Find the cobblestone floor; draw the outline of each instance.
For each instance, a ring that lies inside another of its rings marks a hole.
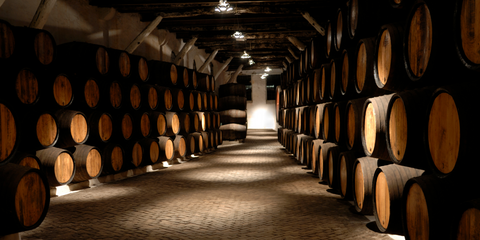
[[[376,232],[366,227],[372,223],[364,216],[353,213],[351,203],[339,199],[338,195],[328,192],[328,186],[320,184],[288,154],[278,142],[276,132],[265,130],[249,131],[245,143],[226,142],[214,152],[172,167],[83,190],[63,196],[52,198],[49,212],[43,223],[36,229],[21,233],[22,239],[194,239],[392,239],[389,235]]]

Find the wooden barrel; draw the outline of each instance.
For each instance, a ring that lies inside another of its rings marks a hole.
[[[320,68],[318,68],[314,70],[313,71],[310,78],[312,82],[311,87],[312,85],[312,101],[315,103],[319,103],[322,101],[321,94],[321,85],[322,69]]]
[[[410,9],[412,4],[415,1],[413,0],[388,0],[388,3],[389,1],[391,7],[401,10]]]
[[[200,132],[195,132],[190,134],[192,135],[192,136],[195,140],[195,149],[194,153],[203,153],[205,149],[204,143],[203,136]]]
[[[51,90],[49,89],[41,88],[43,82],[48,81],[49,78],[45,76],[42,72],[31,68],[6,63],[0,66],[0,71],[2,71],[2,79],[4,79],[0,91],[1,96],[0,98],[13,104],[17,104],[25,108],[31,107],[37,105],[37,103],[41,102],[41,98],[47,98],[51,97]]]
[[[164,161],[173,159],[175,155],[175,148],[174,143],[171,137],[161,136],[157,138],[158,143],[160,147],[160,153],[161,151],[160,159]]]
[[[326,168],[327,172],[327,176],[326,180],[329,187],[335,190],[339,190],[340,188],[340,177],[339,173],[340,161],[340,147],[337,145],[330,145],[332,146],[324,149],[329,152],[328,153],[324,159],[324,168]],[[323,154],[323,152],[325,150],[321,150]]]
[[[475,115],[470,106],[476,100],[476,84],[458,84],[456,85],[439,88],[432,94],[427,106],[427,112],[428,120],[427,125],[423,127],[424,131],[424,142],[427,155],[427,161],[430,168],[438,177],[445,177],[455,175],[461,176],[463,175],[476,176],[475,170],[479,166],[477,161],[471,161],[471,150],[476,148],[475,140],[479,131],[479,127],[475,120]]]
[[[61,148],[65,148],[72,147],[76,145],[85,143],[89,136],[89,127],[86,116],[81,112],[68,109],[65,109],[54,112],[58,122],[59,132],[59,138],[55,146]]]
[[[141,85],[136,83],[132,83],[134,84],[124,84],[123,88],[124,92],[122,94],[126,99],[128,103],[129,104],[125,104],[125,106],[128,110],[127,111],[133,110],[134,111],[140,110],[142,106],[142,94],[140,88]]]
[[[75,174],[76,165],[73,157],[70,151],[61,148],[51,147],[52,148],[43,149],[36,152],[36,156],[41,160],[42,166],[41,167],[47,178],[50,186],[54,187],[64,185],[69,183],[72,181]]]
[[[109,54],[110,66],[110,72],[111,72],[110,76],[113,78],[123,78],[125,79],[130,77],[131,73],[131,64],[130,53],[129,55],[127,51],[110,48],[108,48],[107,50]]]
[[[340,93],[343,98],[351,98],[356,95],[354,78],[355,72],[356,57],[355,52],[355,48],[351,47],[343,50],[341,56],[342,61],[341,70],[341,80],[339,80],[340,89]]]
[[[107,95],[103,96],[101,93],[101,84],[97,78],[87,77],[77,77],[71,81],[71,87],[73,91],[74,100],[71,106],[76,109],[85,111],[99,108],[105,106],[101,106],[100,107],[101,103],[100,99],[106,97]]]
[[[301,164],[307,166],[305,167],[310,168],[311,166],[310,162],[311,152],[310,148],[311,143],[315,138],[311,136],[305,135],[300,140],[300,154],[299,154],[297,159]]]
[[[363,106],[367,98],[361,98],[348,101],[346,107],[345,106],[346,136],[347,138],[345,142],[348,150],[354,151],[359,155],[364,155],[364,153],[361,136],[362,132],[361,130]]]
[[[189,134],[185,136],[184,135],[186,147],[186,157],[188,158],[192,157],[193,154],[195,154],[195,147],[196,141],[192,134]]]
[[[69,107],[72,103],[74,99],[73,91],[72,86],[73,79],[68,74],[62,73],[53,73],[51,78],[49,78],[49,84],[42,85],[43,90],[48,96],[45,100],[45,105],[55,104],[55,106],[63,108]]]
[[[386,141],[386,128],[387,110],[388,104],[393,95],[394,94],[389,94],[378,97],[368,98],[365,102],[363,107],[362,116],[362,125],[361,131],[362,143],[365,155],[370,157],[374,157],[379,158],[385,160],[391,160],[387,150]]]
[[[190,133],[190,129],[191,123],[190,114],[186,112],[182,112],[177,114],[179,119],[179,123],[180,129],[179,134],[186,135]]]
[[[148,103],[149,109],[157,111],[168,111],[172,110],[173,106],[173,102],[174,100],[172,92],[170,88],[161,86],[144,84],[146,85],[142,85],[142,95],[145,99],[143,101]]]
[[[46,177],[40,170],[11,163],[0,166],[0,191],[2,194],[2,198],[0,198],[0,224],[3,226],[0,229],[0,235],[5,235],[30,230],[39,226],[43,221],[48,211],[50,202],[50,192],[48,183]]]
[[[309,50],[310,50],[310,55],[309,53],[310,58],[309,62],[311,66],[311,69],[315,69],[319,68],[321,64],[325,61],[325,52],[324,54],[325,48],[325,40],[326,39],[321,36],[320,37],[316,37],[312,39]]]
[[[373,180],[374,174],[376,170],[379,166],[385,165],[385,162],[380,161],[376,158],[368,157],[362,157],[356,159],[353,165],[352,177],[353,181],[353,197],[355,210],[359,213],[366,215],[373,215]]]
[[[182,135],[176,135],[173,141],[174,145],[174,157],[177,158],[182,158],[186,156],[187,150],[186,138]]]
[[[329,142],[333,142],[335,138],[335,119],[334,104],[332,103],[326,103],[324,106],[323,111],[322,118],[323,116],[321,127],[322,125],[322,136],[321,138]]]
[[[71,72],[76,73],[81,75],[94,76],[104,76],[109,73],[110,65],[110,61],[108,52],[106,48],[102,46],[94,44],[83,42],[69,42],[57,46],[57,60],[59,67],[67,72]]]
[[[10,48],[4,52],[12,52],[11,60],[27,66],[39,68],[51,65],[56,58],[57,52],[57,46],[54,38],[47,30],[25,27],[13,27],[12,29],[14,44],[7,46]],[[7,35],[5,38],[11,41],[12,37]]]
[[[131,65],[131,70],[130,77],[135,81],[142,82],[140,83],[145,83],[149,81],[150,77],[148,62],[146,58],[142,56],[134,55],[130,54],[129,56]]]
[[[335,24],[336,22],[332,20],[328,20],[326,24],[326,29],[325,27],[326,33],[325,38],[326,36],[325,50],[325,54],[326,58],[330,58],[335,55],[334,38],[336,26]]]
[[[455,208],[455,214],[452,222],[450,227],[452,232],[451,239],[475,239],[479,237],[479,225],[475,223],[480,219],[480,199],[477,198],[473,200],[462,202],[459,206]]]
[[[454,12],[454,32],[455,48],[459,59],[466,68],[471,70],[480,71],[480,61],[479,46],[475,44],[478,40],[479,32],[480,30],[477,23],[478,16],[479,3],[472,0],[455,0],[456,6]]]
[[[374,73],[375,83],[377,84],[378,88],[391,91],[401,91],[411,85],[411,81],[407,78],[405,69],[403,65],[403,41],[402,41],[404,33],[403,26],[396,23],[391,23],[382,26],[376,39],[374,66]]]
[[[426,116],[428,102],[434,90],[433,88],[427,88],[423,89],[416,89],[394,94],[390,100],[387,108],[386,131],[386,137],[387,149],[391,160],[395,163],[402,165],[419,168],[426,169],[427,166],[423,140],[424,127],[427,120],[427,114]]]
[[[133,138],[139,139],[142,138],[150,137],[150,136],[152,132],[152,124],[150,118],[150,112],[135,112],[133,115]]]
[[[113,117],[113,127],[114,131],[113,132],[115,140],[120,142],[125,141],[132,139],[134,126],[133,124],[134,120],[133,116],[129,113],[128,112],[126,113],[116,113]]]
[[[232,123],[233,124],[226,124],[221,126],[220,129],[221,131],[222,129],[223,139],[226,140],[230,140],[232,141],[237,140],[241,140],[246,138],[247,132],[247,126],[245,125],[236,124]]]
[[[192,91],[192,93],[194,97],[194,106],[193,110],[196,111],[202,111],[203,103],[202,95],[201,92],[197,91]]]
[[[14,54],[16,46],[15,39],[15,37],[13,33],[13,28],[14,28],[11,24],[6,21],[2,20],[0,20],[0,34],[1,38],[0,44],[1,42],[0,48],[1,50],[0,55],[0,59],[4,61],[6,60],[10,60],[10,57]]]
[[[328,85],[331,87],[327,90],[329,91],[328,96],[330,100],[337,101],[342,99],[342,95],[341,90],[342,86],[343,66],[343,59],[341,56],[336,58],[331,59],[330,64],[330,80],[329,78],[330,83]]]
[[[168,136],[173,136],[179,133],[180,131],[180,121],[178,116],[176,112],[167,112],[165,113],[166,121],[166,130],[167,128],[165,135]]]
[[[356,52],[356,63],[354,66],[355,70],[354,81],[354,85],[357,93],[361,96],[365,96],[378,95],[384,91],[379,88],[375,82],[374,71],[374,66],[376,54],[375,47],[375,38],[373,37],[369,38],[360,39],[357,45]]]
[[[198,72],[196,73],[198,84],[197,90],[205,92],[209,92],[212,91],[210,84],[211,84],[210,75],[203,73]]]
[[[315,123],[314,130],[316,139],[317,138],[321,138],[324,136],[323,133],[324,128],[323,127],[323,122],[322,122],[324,118],[323,119],[324,109],[326,104],[318,104],[316,105],[315,116]]]
[[[347,136],[347,132],[348,128],[347,127],[346,108],[347,102],[343,101],[344,102],[336,102],[333,106],[332,110],[332,114],[334,114],[333,121],[334,137],[333,141],[337,144],[342,147],[346,146]]]
[[[228,83],[219,86],[219,96],[220,98],[230,96],[236,96],[245,97],[246,95],[246,88],[244,84],[232,83]]]
[[[109,108],[117,110],[121,108],[122,106],[122,102],[126,96],[123,96],[122,89],[122,85],[119,81],[115,80],[109,82],[106,87],[106,92],[108,92],[108,98],[105,100],[108,100],[108,104]]]
[[[331,82],[331,63],[321,64],[321,82],[320,93],[320,97],[322,100],[323,101],[327,101],[329,100],[331,96],[330,92],[331,86],[330,88]]]
[[[190,129],[191,131],[189,132],[198,132],[202,130],[201,126],[202,122],[201,123],[200,115],[196,112],[189,112],[190,118],[190,124],[191,122]]]
[[[106,175],[109,174],[113,174],[117,173],[121,171],[123,166],[125,154],[123,147],[119,144],[115,143],[107,143],[109,144],[105,145],[101,151],[102,155],[101,157],[103,161],[103,163],[102,174]]]
[[[21,123],[22,131],[20,136],[22,144],[19,146],[22,151],[29,152],[35,151],[37,150],[54,146],[58,140],[60,130],[58,125],[56,116],[49,112],[42,112],[40,113],[31,113],[28,117],[24,117]],[[8,133],[4,136],[8,138]],[[2,123],[3,125],[3,118]]]
[[[151,137],[155,137],[165,135],[167,130],[167,126],[166,128],[167,122],[166,117],[164,113],[156,111],[152,111],[148,113],[148,115],[150,119],[149,121],[151,125],[150,126],[151,130],[150,135]]]
[[[321,147],[324,142],[322,139],[316,139],[311,142],[311,155],[310,159],[311,165],[310,167],[314,176],[318,177],[319,165],[319,157]]]
[[[149,62],[148,60],[148,65],[150,73],[150,77],[152,81],[152,83],[157,84],[161,86],[171,87],[175,87],[177,86],[178,74],[176,65],[172,63],[155,60],[150,60]]]
[[[349,44],[350,40],[348,33],[347,22],[347,11],[346,7],[341,6],[343,7],[338,8],[337,12],[336,13],[336,24],[335,22],[336,27],[333,38],[335,51],[341,53],[344,48]]]
[[[392,164],[384,166],[378,167],[375,171],[372,188],[373,192],[373,211],[378,229],[382,232],[402,232],[401,211],[403,206],[402,195],[404,186],[409,179],[420,176],[425,172],[423,170]]]
[[[108,143],[111,139],[113,134],[113,121],[112,117],[109,113],[101,111],[93,111],[88,117],[88,125],[90,130],[87,142],[91,145],[96,145]]]
[[[148,165],[157,163],[160,159],[161,151],[159,144],[155,139],[149,138],[144,138],[139,141],[139,144],[142,146],[144,159],[143,160],[142,164],[144,165]]]
[[[220,110],[238,109],[239,110],[246,110],[247,100],[247,98],[245,97],[233,96],[229,96],[225,97],[221,97],[219,101],[220,103]]]
[[[192,90],[196,90],[198,86],[198,82],[197,77],[196,70],[192,69],[187,69],[189,77],[189,84],[188,89]]]
[[[339,183],[340,194],[341,198],[346,200],[350,200],[352,199],[353,177],[353,165],[356,159],[356,156],[354,151],[348,151],[344,152],[339,153],[339,165],[338,169]]]
[[[79,145],[75,146],[72,150],[73,154],[72,155],[75,162],[75,174],[72,182],[79,182],[86,181],[90,179],[97,178],[101,174],[103,166],[103,162],[102,155],[99,149],[93,146],[82,144],[84,145]]]
[[[189,87],[190,82],[189,79],[189,75],[188,68],[181,66],[177,66],[178,77],[177,81],[179,85],[177,87],[185,89]]]
[[[170,88],[170,90],[172,94],[172,105],[173,105],[171,110],[174,111],[183,111],[185,106],[185,98],[184,94],[183,89],[179,88]]]
[[[140,142],[140,140],[133,139],[121,144],[125,151],[124,166],[125,170],[129,169],[133,169],[141,166],[144,162],[144,161],[147,162],[147,152],[145,148]]]
[[[195,96],[193,92],[193,91],[185,89],[183,90],[184,100],[184,106],[183,111],[190,112],[195,110]]]
[[[318,168],[318,175],[320,180],[328,183],[328,179],[329,167],[328,168],[330,151],[334,151],[332,152],[336,155],[338,155],[339,151],[339,149],[337,145],[333,143],[328,142],[324,142],[319,149]]]
[[[40,159],[33,154],[22,152],[17,152],[15,156],[10,162],[11,163],[17,164],[23,166],[31,168],[40,169],[41,169],[41,163]]]

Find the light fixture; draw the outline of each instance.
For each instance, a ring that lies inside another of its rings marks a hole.
[[[273,69],[271,69],[267,66],[265,70],[263,71],[268,72],[269,72]]]
[[[249,63],[251,65],[255,64],[255,63],[252,58],[251,60],[250,58]]]
[[[244,37],[243,33],[242,33],[238,31],[237,31],[231,36],[237,39],[243,39]]]
[[[262,73],[261,79],[265,79],[269,74],[265,73],[263,75]]]
[[[247,51],[244,51],[244,54],[240,57],[244,59],[251,58],[251,56],[250,55],[245,52]]]
[[[228,12],[233,10],[233,8],[229,5],[231,4],[227,3],[227,0],[219,0],[219,4],[215,7],[215,12]]]

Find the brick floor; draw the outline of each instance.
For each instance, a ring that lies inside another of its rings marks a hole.
[[[245,143],[226,142],[214,152],[172,167],[83,190],[63,196],[52,198],[49,212],[42,225],[33,230],[21,233],[22,239],[392,239],[389,235],[376,232],[366,226],[372,222],[364,216],[353,213],[351,203],[339,199],[338,195],[327,192],[328,186],[321,184],[299,165],[293,159],[276,140],[276,131],[249,131]]]

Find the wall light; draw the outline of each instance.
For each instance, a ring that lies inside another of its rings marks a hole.
[[[250,66],[251,65],[255,64],[255,63],[251,58],[249,61]]]
[[[231,4],[227,3],[227,0],[219,0],[219,4],[215,7],[215,12],[228,12],[233,10],[233,8],[229,5]]]
[[[242,33],[238,31],[237,31],[231,36],[237,39],[243,39],[244,37],[243,33]]]
[[[247,51],[244,51],[244,54],[240,57],[244,59],[251,58],[251,56],[250,55],[245,52]]]
[[[268,72],[269,72],[273,69],[271,69],[267,66],[265,70],[263,71]]]

